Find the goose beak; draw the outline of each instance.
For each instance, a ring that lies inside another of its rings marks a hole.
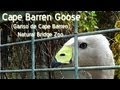
[[[57,67],[63,64],[70,64],[72,60],[72,47],[70,46],[63,46],[58,52],[55,56],[55,58],[52,62],[51,65],[51,67]]]
[[[52,59],[51,66],[53,68],[58,67],[63,64],[59,62],[58,63],[56,59],[54,59],[53,61]]]

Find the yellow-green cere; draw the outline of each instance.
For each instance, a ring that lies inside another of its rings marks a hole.
[[[72,47],[70,46],[66,46],[64,45],[58,52],[55,57],[57,61],[58,62],[66,64],[68,64],[72,58]],[[65,55],[60,55],[63,54]]]

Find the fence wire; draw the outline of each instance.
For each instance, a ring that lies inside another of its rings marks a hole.
[[[76,33],[71,35],[66,35],[62,37],[56,37],[48,38],[40,39],[36,39],[32,38],[32,40],[25,41],[12,43],[5,44],[1,44],[0,47],[0,48],[9,46],[22,44],[31,43],[31,47],[32,51],[31,50],[32,56],[31,55],[32,61],[32,69],[26,69],[12,70],[0,70],[0,73],[15,73],[28,72],[32,72],[32,79],[35,79],[35,72],[39,72],[40,70],[40,72],[53,71],[65,71],[76,70],[76,68],[74,67],[60,68],[49,68],[35,69],[35,60],[34,56],[35,58],[35,53],[34,49],[35,45],[34,44],[35,42],[39,42],[53,40],[64,38],[73,37],[76,35],[79,36],[91,35],[96,34],[101,34],[105,33],[118,32],[120,31],[120,29],[110,29],[106,30],[102,30],[93,32],[80,33]],[[119,69],[120,67],[120,65],[110,66],[96,66],[82,67],[78,67],[78,65],[75,66],[77,66],[77,70],[75,74],[76,75],[75,78],[78,79],[77,75],[78,71],[80,70],[97,70],[106,69],[104,70],[111,69]]]
[[[83,67],[79,67],[78,64],[78,52],[77,48],[78,42],[77,40],[78,36],[84,36],[89,35],[100,34],[109,33],[116,32],[120,32],[120,29],[118,28],[108,29],[104,30],[100,30],[92,32],[78,33],[78,27],[77,23],[78,24],[76,20],[75,22],[75,26],[74,24],[75,29],[74,30],[74,34],[66,35],[65,35],[61,37],[56,37],[46,38],[40,39],[36,39],[33,37],[31,37],[31,40],[22,41],[18,42],[4,44],[0,44],[0,49],[4,47],[12,46],[16,45],[31,44],[31,62],[32,62],[31,64],[32,68],[30,69],[24,69],[8,70],[0,70],[0,73],[17,73],[28,72],[32,73],[31,75],[31,79],[35,79],[35,72],[41,72],[56,71],[73,71],[74,69],[75,73],[75,79],[79,79],[78,72],[80,70],[100,70],[105,69],[103,70],[112,69],[120,69],[120,65],[110,66],[95,66]],[[35,65],[35,43],[38,42],[48,41],[55,40],[63,39],[68,38],[72,38],[70,37],[74,37],[75,41],[74,47],[75,57],[74,56],[75,63],[75,67],[59,68],[38,68],[40,69],[37,68],[36,70]],[[32,30],[32,34],[33,33],[36,31]],[[1,64],[0,67],[1,69]]]

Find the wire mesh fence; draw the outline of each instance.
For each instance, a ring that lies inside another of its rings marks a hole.
[[[9,78],[20,79],[41,79],[50,79],[54,77],[53,73],[51,72],[56,71],[75,71],[75,79],[77,79],[79,78],[78,73],[79,70],[93,70],[110,69],[119,69],[120,67],[119,65],[113,66],[98,66],[80,67],[78,65],[78,55],[77,46],[76,46],[78,42],[77,41],[77,37],[80,36],[92,35],[96,34],[100,34],[116,32],[120,32],[120,30],[119,28],[113,29],[100,30],[92,32],[78,33],[77,21],[75,21],[74,27],[74,34],[69,34],[69,31],[68,34],[61,37],[42,38],[41,39],[32,37],[27,40],[28,39],[18,40],[13,40],[13,42],[0,44],[0,48],[1,52],[7,50],[7,53],[3,53],[0,57],[1,57],[1,68],[0,72],[1,78],[5,79]],[[74,58],[75,62],[75,66],[74,67],[58,68],[51,68],[50,65],[52,59],[56,52],[58,48],[62,46],[68,38],[72,38],[70,37],[74,37],[76,42],[75,43],[74,47],[75,49],[75,53],[76,53]],[[36,31],[33,29],[30,31],[33,33]],[[6,54],[7,56],[7,58],[3,58],[5,57]],[[55,49],[56,42],[57,44],[56,48]],[[53,49],[48,48],[46,47],[50,47]],[[14,61],[14,66],[13,64]],[[53,52],[54,50],[54,54]],[[7,25],[6,26],[7,28]],[[8,73],[10,74],[7,74]]]

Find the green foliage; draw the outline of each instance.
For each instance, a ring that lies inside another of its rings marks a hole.
[[[97,24],[98,20],[97,22],[97,16],[96,18],[97,14],[96,16],[96,11],[78,11],[77,14],[80,15],[80,20],[78,22],[78,32],[89,32],[87,31],[91,32],[89,31],[95,31],[95,29],[98,29]],[[71,19],[71,21],[62,21],[58,22],[55,20],[54,22],[57,24],[62,24],[60,23],[64,24],[68,24],[70,27],[74,27],[74,23]],[[71,11],[62,11],[58,13],[61,13],[61,15],[65,14],[64,15],[70,14],[69,15],[75,14],[75,12]],[[58,12],[57,10],[55,13],[54,11],[54,14]]]
[[[79,24],[79,32],[92,31],[93,31],[99,27],[97,27],[97,23],[96,12],[94,11],[79,11],[81,17],[78,24]]]
[[[120,65],[120,33],[116,33],[114,39],[114,41],[112,45],[112,50],[113,52],[116,65]],[[115,76],[115,78],[120,79],[120,70],[118,69],[116,69]]]

